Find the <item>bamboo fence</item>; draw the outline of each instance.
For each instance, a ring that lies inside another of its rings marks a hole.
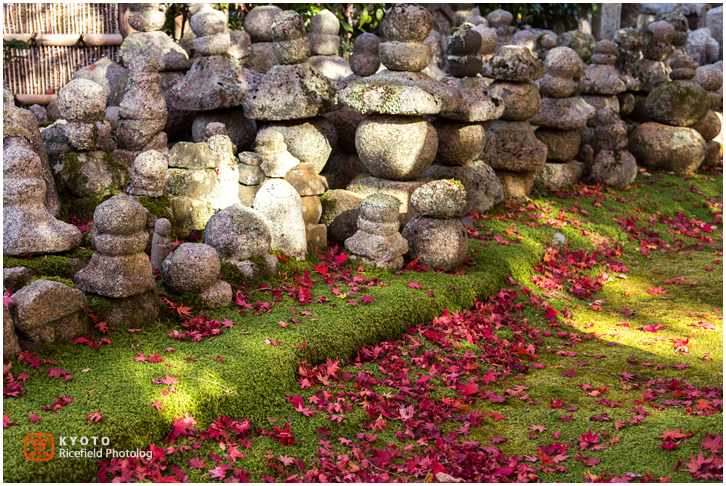
[[[119,34],[119,5],[111,3],[4,3],[3,8],[3,39],[16,38],[27,39],[31,37],[29,50],[10,49],[10,54],[25,57],[6,64],[3,69],[3,79],[13,93],[19,94],[19,102],[23,95],[35,95],[30,99],[48,98],[71,80],[76,71],[106,57],[118,62],[119,45],[96,45],[110,42],[98,42],[99,38],[113,38],[112,44],[120,44],[121,36],[95,36],[91,34]],[[69,40],[70,36],[60,36],[57,34],[75,34],[78,40]],[[88,42],[83,41],[84,34]]]

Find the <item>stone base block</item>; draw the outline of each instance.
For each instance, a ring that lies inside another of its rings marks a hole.
[[[571,185],[580,180],[584,169],[584,163],[574,160],[568,163],[546,163],[544,168],[535,174],[535,180],[540,183],[546,186],[553,186],[557,188]]]
[[[412,181],[390,181],[370,176],[353,180],[347,188],[347,190],[361,195],[365,197],[377,193],[387,194],[397,198],[401,202],[401,206],[399,210],[399,222],[401,227],[405,226],[418,212],[409,205],[409,201],[411,196],[414,191],[424,184],[433,180],[425,177]]]

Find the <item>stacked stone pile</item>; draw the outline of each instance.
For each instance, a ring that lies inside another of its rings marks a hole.
[[[249,33],[252,43],[251,48],[252,52],[246,62],[246,66],[254,72],[263,74],[276,64],[276,59],[273,51],[271,26],[275,17],[283,11],[278,7],[270,5],[265,6],[257,6],[248,12],[244,19],[244,25],[245,31]]]
[[[319,222],[322,215],[322,208],[320,197],[326,190],[321,177],[315,173],[314,167],[312,163],[301,163],[287,172],[284,179],[293,186],[300,196],[303,210],[303,219],[305,223],[306,235],[308,246],[311,250],[315,248],[322,249],[327,248],[327,227]]]
[[[203,139],[207,125],[215,122],[224,124],[235,147],[234,153],[248,149],[252,142],[257,128],[256,124],[244,116],[241,106],[247,93],[259,85],[262,76],[246,68],[242,63],[243,58],[230,55],[231,35],[227,30],[225,15],[208,4],[202,4],[190,20],[191,28],[196,36],[193,40],[195,50],[200,54],[182,80],[168,90],[167,98],[174,109],[185,112],[193,112],[197,115],[192,125],[193,141],[199,141]]]
[[[43,202],[50,214],[57,218],[60,214],[60,203],[48,155],[44,143],[44,136],[39,130],[35,117],[29,111],[4,102],[3,107],[3,150],[13,147],[25,148],[33,152],[39,157],[41,165],[41,178],[45,183],[45,194]]]
[[[670,69],[665,61],[669,58],[673,50],[672,44],[675,36],[675,30],[672,24],[664,21],[650,23],[643,33],[644,44],[642,50],[643,58],[637,61],[632,67],[633,75],[641,81],[641,89],[647,93],[651,91],[661,84],[667,82]]]
[[[408,242],[399,232],[399,212],[400,200],[390,195],[378,193],[368,196],[360,202],[357,220],[358,229],[353,236],[345,240],[345,248],[352,253],[351,257],[368,264],[387,269],[398,270],[403,266],[404,261],[403,257],[409,250]]]
[[[155,292],[155,281],[151,264],[148,257],[144,252],[149,235],[145,230],[148,216],[147,210],[132,197],[118,194],[98,206],[93,215],[95,234],[92,239],[96,250],[87,266],[75,274],[74,281],[77,287],[87,294],[93,294],[91,299],[101,300],[103,305],[98,306],[99,317],[111,326],[127,325],[132,326],[150,324],[156,319],[159,311],[159,299]]]
[[[136,157],[131,175],[127,193],[133,196],[158,197],[162,197],[166,189],[166,174],[168,167],[168,163],[167,156],[158,151],[150,150],[152,151],[142,152]]]
[[[473,25],[475,30],[480,34],[481,40],[481,45],[478,54],[481,58],[484,61],[488,60],[493,54],[496,49],[498,39],[496,30],[490,27],[486,18],[476,15],[467,20],[467,23]],[[448,40],[447,42],[447,49],[448,47]]]
[[[591,168],[591,178],[598,183],[618,187],[623,187],[633,182],[637,176],[638,170],[636,161],[632,154],[626,150],[628,143],[628,130],[626,125],[615,111],[607,107],[598,110],[595,116],[596,125],[595,133],[600,149]]]
[[[81,233],[75,226],[59,221],[50,213],[44,203],[47,187],[42,175],[42,167],[41,160],[35,152],[21,146],[16,145],[3,150],[3,254],[10,256],[24,256],[63,252],[79,246],[81,239]]]
[[[216,250],[212,246],[202,243],[182,243],[163,262],[161,268],[164,282],[174,293],[181,294],[193,293],[200,296],[207,307],[215,308],[228,306],[232,300],[233,294],[230,284],[219,279],[221,268],[221,262]]]
[[[171,224],[169,220],[165,218],[158,218],[155,223],[154,228],[154,233],[152,239],[150,260],[153,268],[159,270],[160,270],[163,262],[171,252],[171,242],[170,238],[171,234]]]
[[[456,110],[442,113],[434,123],[439,141],[436,162],[421,175],[425,178],[444,179],[455,178],[463,183],[469,196],[466,208],[467,212],[484,212],[503,200],[503,189],[492,168],[478,158],[486,143],[486,134],[485,123],[498,118],[504,113],[505,107],[504,101],[492,91],[481,77],[476,77],[483,65],[479,55],[481,36],[473,25],[466,23],[453,31],[449,39],[446,69],[450,76],[446,81],[449,86],[454,87],[462,93],[463,102]]]
[[[337,140],[337,151],[333,152],[327,166],[320,175],[324,178],[324,183],[329,190],[344,189],[357,175],[368,172],[356,154],[355,137],[357,127],[364,118],[363,114],[356,109],[343,104],[339,109],[323,115],[332,123],[335,128]],[[343,88],[353,81],[375,74],[380,67],[380,60],[378,54],[380,40],[375,34],[365,33],[356,38],[350,60],[350,66],[354,74],[338,82],[339,89]]]
[[[679,57],[687,54],[685,46],[688,39],[688,29],[689,27],[688,20],[680,11],[675,10],[665,15],[661,20],[670,23],[674,28],[674,35],[672,43],[672,51],[669,57],[665,62],[669,65],[671,61]]]
[[[91,81],[83,79],[74,79],[59,91],[58,106],[64,118],[43,130],[43,137],[49,152],[53,155],[54,163],[53,168],[60,193],[64,193],[66,205],[69,215],[83,219],[89,219],[97,205],[108,196],[122,193],[129,181],[129,168],[118,163],[107,149],[114,147],[111,138],[113,131],[110,123],[104,119],[106,96],[100,86]]]
[[[167,106],[159,85],[161,78],[158,72],[159,64],[155,59],[143,56],[134,59],[129,66],[130,81],[128,90],[124,96],[119,107],[119,118],[116,128],[116,135],[119,147],[114,153],[115,158],[130,167],[139,153],[150,150],[156,150],[163,153],[167,152],[167,134],[163,132],[167,119]]]
[[[337,89],[332,82],[305,62],[310,57],[310,43],[306,36],[302,18],[295,11],[285,11],[275,17],[272,26],[273,47],[278,64],[272,67],[263,77],[259,86],[247,94],[244,103],[245,114],[250,118],[268,123],[258,131],[258,137],[272,130],[282,133],[288,151],[300,161],[313,163],[317,174],[323,170],[336,143],[335,129],[331,123],[320,115],[337,108]]]
[[[541,171],[537,172],[535,177],[546,186],[561,187],[575,183],[581,177],[585,164],[574,159],[580,147],[580,135],[578,130],[586,126],[588,120],[596,111],[578,96],[584,85],[585,66],[575,51],[567,47],[558,47],[549,51],[545,60],[547,72],[540,82],[540,91],[543,96],[538,112],[529,122],[539,127],[535,133],[536,138],[547,146],[547,162]]]
[[[351,82],[339,92],[340,100],[345,104],[363,113],[374,113],[358,125],[355,142],[359,157],[372,176],[355,180],[348,186],[348,190],[366,195],[379,192],[395,195],[401,203],[401,224],[407,223],[414,215],[409,209],[408,201],[412,192],[425,181],[415,180],[430,166],[437,152],[438,140],[435,128],[423,117],[456,110],[461,104],[461,93],[455,88],[438,82],[421,72],[429,63],[430,48],[423,43],[431,31],[433,24],[431,13],[423,7],[407,4],[393,6],[381,23],[380,28],[386,39],[379,47],[380,60],[387,69],[374,75]]]
[[[541,99],[538,87],[533,81],[542,77],[546,71],[545,64],[534,57],[529,49],[519,46],[502,46],[491,59],[483,64],[481,75],[497,80],[490,86],[491,92],[504,100],[505,109],[503,115],[493,123],[487,132],[487,142],[481,158],[490,165],[502,181],[506,198],[523,197],[529,194],[533,187],[535,173],[543,168],[547,155],[547,146],[536,138],[528,119],[536,115],[540,109]]]
[[[516,29],[511,24],[513,20],[513,15],[505,10],[500,9],[490,12],[487,16],[488,26],[496,31],[497,39],[497,44],[496,49],[510,45],[511,41]]]
[[[191,62],[188,55],[184,49],[173,41],[166,33],[161,30],[165,22],[165,16],[162,4],[158,3],[133,3],[129,5],[131,12],[129,19],[129,25],[138,31],[131,34],[124,39],[119,51],[119,56],[123,64],[128,67],[135,58],[141,56],[146,56],[159,62],[161,71],[171,71],[187,69]]]
[[[339,32],[340,28],[340,23],[336,16],[326,8],[311,18],[307,37],[310,42],[312,56],[307,61],[314,69],[332,80],[339,81],[353,74],[350,66],[347,61],[338,55],[340,40]]]
[[[444,271],[453,271],[460,267],[467,255],[468,249],[468,237],[466,229],[459,219],[465,214],[466,202],[466,191],[457,180],[439,180],[422,185],[412,195],[411,204],[419,214],[406,225],[401,234],[407,240],[409,249],[406,256],[411,260],[418,259],[419,263]]]
[[[613,41],[617,47],[615,70],[625,84],[627,91],[617,94],[620,108],[619,115],[623,118],[629,117],[635,106],[635,100],[634,93],[641,90],[641,83],[639,79],[632,74],[632,66],[642,57],[641,50],[643,44],[643,40],[640,32],[632,28],[627,28],[616,31],[613,37]]]
[[[254,201],[254,197],[259,190],[266,179],[266,175],[261,166],[263,162],[263,158],[260,154],[253,152],[243,152],[238,155],[239,165],[238,163],[239,179],[239,191],[238,195],[240,203],[244,206],[251,207]]]
[[[182,238],[194,230],[201,231],[213,213],[239,202],[239,180],[240,174],[237,162],[233,152],[233,144],[227,135],[213,135],[204,143],[179,142],[173,146],[168,157],[169,168],[166,172],[167,190],[174,220],[175,228]]]
[[[692,79],[695,75],[695,62],[686,54],[671,61],[671,81],[662,84],[649,93],[645,103],[645,111],[652,120],[637,127],[630,136],[629,149],[635,156],[639,163],[650,170],[662,170],[685,174],[695,171],[704,160],[706,153],[706,144],[700,133],[691,127],[707,116],[710,108],[710,102],[708,92]]]
[[[591,57],[591,63],[586,69],[584,79],[584,93],[580,96],[586,103],[594,108],[586,125],[580,128],[581,146],[589,145],[592,149],[594,158],[600,149],[597,138],[594,133],[596,122],[594,117],[595,111],[608,107],[618,114],[621,110],[618,95],[624,93],[627,89],[625,81],[619,75],[615,67],[617,59],[617,45],[613,42],[606,40],[600,40],[595,47],[595,52]],[[587,158],[584,163],[589,166],[593,161]]]
[[[107,149],[113,132],[111,125],[104,117],[106,97],[101,87],[92,81],[77,79],[68,83],[60,90],[58,98],[58,107],[61,114],[67,123],[63,125],[63,132],[72,150],[77,151],[91,151]]]
[[[714,139],[721,133],[722,123],[720,118],[715,112],[723,112],[723,72],[714,65],[707,65],[696,68],[693,80],[706,90],[708,94],[710,108],[708,114],[701,120],[691,127],[701,134],[706,142],[707,150],[704,162],[708,165],[715,165],[718,163],[721,143]]]

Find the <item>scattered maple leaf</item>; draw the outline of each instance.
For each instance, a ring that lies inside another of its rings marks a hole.
[[[40,424],[41,422],[41,418],[36,415],[32,413],[30,413],[29,416],[29,418],[31,422]]]
[[[423,287],[417,282],[408,282],[407,285],[409,288],[416,289],[422,289]]]
[[[3,429],[7,428],[10,424],[14,423],[14,421],[10,420],[7,413],[3,415]]]
[[[98,422],[103,418],[100,412],[100,411],[91,414],[87,414],[87,420],[90,422]]]

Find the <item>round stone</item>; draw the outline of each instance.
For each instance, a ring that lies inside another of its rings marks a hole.
[[[158,236],[166,237],[170,236],[171,230],[171,224],[169,220],[165,218],[158,218],[154,226],[154,233],[160,235]]]
[[[490,92],[504,101],[505,109],[500,119],[514,121],[522,121],[527,120],[536,115],[540,108],[541,100],[538,87],[532,82],[521,83],[517,82],[496,81],[490,85]]]
[[[438,138],[438,149],[436,157],[439,162],[448,165],[462,165],[476,159],[484,148],[486,141],[486,132],[483,126],[478,123],[465,123],[449,121],[444,119],[438,119],[434,123]]]
[[[320,177],[316,174],[312,163],[302,163],[287,172],[285,176],[285,180],[290,183],[301,196],[318,196],[323,194],[326,189]]]
[[[536,47],[536,43],[537,37],[532,31],[528,30],[520,30],[514,34],[511,40],[511,44],[525,47],[534,52]]]
[[[139,153],[134,162],[134,172],[146,178],[160,180],[165,178],[168,167],[168,162],[166,156],[159,152],[154,150]]]
[[[418,262],[438,270],[451,271],[458,269],[462,264],[467,255],[468,249],[468,237],[466,229],[459,220],[445,220],[422,216],[415,216],[404,228],[401,234],[408,242],[409,252],[405,255],[411,259],[418,259]]]
[[[487,132],[487,142],[481,158],[496,170],[519,172],[536,172],[545,165],[548,147],[537,139],[529,123],[524,121],[514,122],[496,119]]]
[[[710,104],[707,92],[696,82],[683,80],[685,81],[671,81],[660,85],[649,94],[645,103],[645,111],[651,119],[665,124],[686,127],[694,124],[706,116],[709,110]]]
[[[204,243],[214,248],[222,261],[238,260],[244,260],[254,257],[263,257],[268,254],[271,242],[271,236],[270,229],[264,217],[254,209],[235,204],[220,211],[210,218],[205,227],[204,234]]]
[[[89,122],[97,121],[103,117],[106,106],[106,96],[102,87],[92,81],[85,79],[73,79],[60,90],[58,96],[58,108],[62,116],[68,121]]]
[[[281,40],[273,43],[273,50],[277,63],[281,65],[291,65],[300,63],[305,61],[310,57],[311,51],[311,47],[309,39],[306,37],[289,40]]]
[[[162,274],[164,282],[170,289],[179,294],[204,292],[214,285],[218,279],[221,269],[220,259],[215,249],[211,245],[200,243],[183,243],[162,262]]]
[[[211,5],[207,4],[203,4],[199,11],[193,15],[190,20],[190,26],[192,30],[197,37],[211,36],[221,34],[225,32],[227,25],[227,21],[225,15],[220,11],[213,9]]]
[[[630,152],[622,150],[601,150],[598,154],[591,168],[591,177],[595,182],[609,186],[620,187],[625,186],[633,182],[637,176],[638,170],[636,160]]]
[[[128,21],[130,26],[140,32],[149,32],[161,30],[166,20],[166,16],[165,13],[158,10],[150,10],[146,11],[132,12],[129,16]]]
[[[512,23],[513,19],[513,15],[508,11],[502,9],[498,9],[493,11],[488,14],[486,19],[490,27],[504,27],[508,26]]]
[[[463,217],[467,202],[467,196],[466,191],[461,182],[454,180],[437,180],[423,185],[416,189],[411,196],[410,205],[422,215],[442,219],[458,219]]]
[[[695,71],[696,73],[693,80],[702,86],[706,90],[710,92],[718,91],[723,85],[723,71],[711,63],[707,65],[697,67]]]
[[[435,128],[422,117],[377,115],[361,122],[356,133],[356,149],[363,163],[373,176],[384,179],[401,180],[414,180],[429,167],[435,157],[438,146],[438,140]]]
[[[148,211],[137,201],[128,195],[122,194],[110,198],[96,207],[93,217],[94,225],[100,233],[112,235],[130,235],[138,233],[144,230],[146,225]]]
[[[286,41],[305,38],[306,33],[302,16],[293,10],[286,10],[276,16],[273,21],[271,26],[272,34],[272,41],[275,42]]]
[[[481,56],[475,55],[457,56],[449,55],[446,59],[445,69],[448,74],[456,78],[471,77],[476,77],[481,69],[482,65],[482,61]]]
[[[430,51],[426,44],[410,42],[406,43],[402,42],[390,41],[379,44],[379,52],[380,62],[387,68],[393,71],[419,72],[426,68],[430,61]]]
[[[690,127],[692,128],[700,133],[704,140],[709,141],[713,140],[721,131],[721,121],[714,111],[709,110],[706,116],[701,120]]]
[[[536,137],[547,146],[547,160],[555,162],[568,162],[574,159],[579,149],[581,139],[579,133],[575,130],[559,130],[544,128],[538,128],[535,132]]]
[[[131,255],[141,253],[143,253],[146,247],[149,235],[145,231],[131,235],[120,235],[98,234],[92,237],[93,245],[98,253],[109,256]]]
[[[3,150],[3,175],[4,179],[42,179],[42,164],[38,155],[34,152],[25,148],[14,146]]]
[[[604,39],[597,42],[595,46],[595,52],[600,54],[611,55],[615,55],[617,52],[617,46],[614,42]]]
[[[333,35],[338,35],[340,28],[340,23],[337,17],[329,9],[324,9],[310,19],[309,30],[310,33]]]
[[[423,42],[429,35],[433,27],[433,16],[429,10],[421,6],[410,4],[401,4],[392,6],[381,22],[379,28],[385,38],[390,41],[409,42]]]
[[[554,77],[566,79],[570,79],[583,76],[585,71],[585,66],[582,60],[574,50],[566,46],[552,48],[547,54],[545,60],[546,69],[548,74]]]
[[[631,134],[629,138],[628,150],[635,156],[639,163],[649,170],[655,170],[672,171],[678,174],[686,174],[696,171],[703,161],[706,153],[706,143],[700,134],[693,128],[670,126],[654,122],[647,122],[638,126]]]
[[[231,38],[229,33],[223,33],[221,34],[194,38],[193,41],[194,48],[201,56],[217,56],[225,54],[229,48],[231,43]]]
[[[257,6],[248,12],[244,19],[244,29],[249,33],[253,43],[266,42],[272,42],[272,33],[271,28],[274,18],[283,12],[281,8],[274,6],[268,5],[266,6]]]

